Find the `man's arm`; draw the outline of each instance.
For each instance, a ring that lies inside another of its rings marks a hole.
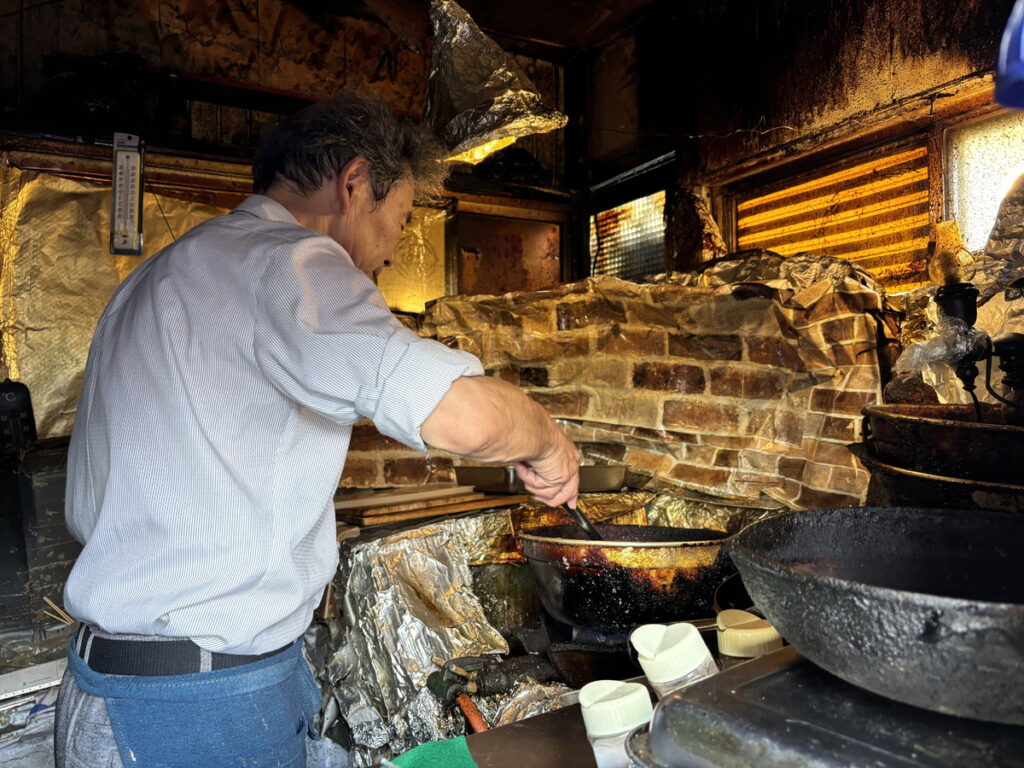
[[[516,471],[529,493],[550,506],[566,503],[575,506],[578,489],[579,455],[571,442],[540,405],[531,400],[517,387],[501,379],[479,376],[458,378],[421,426],[420,435],[427,445],[476,460],[516,465]]]

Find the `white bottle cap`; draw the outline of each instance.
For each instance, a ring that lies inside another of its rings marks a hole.
[[[585,684],[578,694],[584,722],[588,735],[595,737],[606,736],[625,732],[650,721],[653,711],[650,695],[646,687],[639,683],[631,683],[609,680],[600,680]]]
[[[742,658],[754,658],[783,647],[783,639],[771,623],[749,612],[735,609],[727,609],[720,612],[717,617],[719,652],[724,655]]]
[[[669,625],[652,624],[640,626],[631,633],[630,640],[639,655],[639,661],[648,679],[656,683],[667,682],[679,679],[699,666],[710,654],[696,627],[688,623],[681,623]]]

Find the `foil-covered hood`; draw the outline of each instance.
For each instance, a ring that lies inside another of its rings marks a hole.
[[[427,90],[426,120],[450,150],[449,160],[474,163],[523,136],[547,132],[563,127],[568,120],[565,115],[542,103],[539,92],[513,58],[480,30],[464,9],[452,0],[432,0],[430,14],[435,37]]]

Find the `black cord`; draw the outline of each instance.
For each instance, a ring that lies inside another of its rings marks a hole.
[[[170,225],[167,217],[163,209],[160,196],[150,188],[150,192],[154,197],[156,201],[161,215],[167,229],[173,241],[176,241],[177,238]]]
[[[983,419],[980,402],[973,389],[968,391],[968,393],[971,397],[974,405],[976,418],[977,422],[981,423]]]
[[[1003,397],[994,391],[991,385],[991,376],[993,352],[990,338],[989,340],[988,354],[986,358],[986,368],[985,387],[989,394],[999,402],[1018,410],[1022,410],[1021,404]],[[979,415],[979,421],[981,420]]]

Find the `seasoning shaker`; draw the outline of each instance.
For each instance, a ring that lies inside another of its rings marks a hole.
[[[659,698],[672,691],[716,673],[718,669],[710,652],[696,627],[688,622],[668,625],[650,624],[639,627],[630,634],[630,641],[637,651],[639,662],[649,682],[658,694]]]
[[[643,684],[608,680],[599,680],[584,685],[579,692],[579,701],[587,734],[598,768],[629,768],[632,764],[625,750],[626,738],[634,728],[649,723],[653,710],[649,692]]]

